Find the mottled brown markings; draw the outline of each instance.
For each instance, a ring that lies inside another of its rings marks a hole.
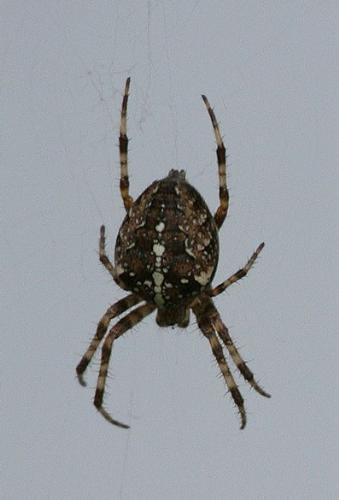
[[[203,98],[211,120],[217,145],[217,152],[219,184],[219,206],[213,218],[202,196],[187,182],[184,171],[171,170],[166,178],[153,182],[134,202],[129,193],[128,162],[127,110],[130,79],[127,79],[122,103],[119,141],[120,163],[120,192],[127,212],[118,234],[115,249],[115,266],[108,257],[105,248],[105,226],[100,228],[99,255],[100,260],[120,288],[134,292],[109,308],[98,324],[97,331],[77,368],[77,373],[80,383],[84,384],[83,374],[103,338],[101,362],[94,402],[97,409],[108,422],[124,428],[129,427],[112,418],[103,405],[106,380],[113,341],[157,308],[156,322],[161,326],[176,325],[185,329],[189,323],[190,309],[194,312],[201,330],[208,339],[228,388],[241,416],[241,429],[246,423],[244,401],[225,359],[222,344],[224,344],[237,368],[248,383],[264,396],[270,397],[256,382],[252,373],[240,355],[210,298],[219,294],[246,275],[253,265],[264,245],[260,245],[245,266],[215,288],[211,286],[217,265],[219,253],[218,232],[227,214],[229,201],[226,174],[226,151],[215,115],[206,97]],[[110,320],[133,306],[137,307],[117,322],[107,335]],[[143,301],[147,303],[138,306]]]
[[[218,259],[218,241],[217,230],[214,220],[201,196],[185,179],[181,172],[172,170],[167,177],[154,183],[141,194],[133,205],[133,210],[126,217],[119,231],[116,247],[116,265],[126,264],[124,273],[119,276],[125,289],[137,292],[147,301],[153,301],[160,307],[169,307],[181,303],[183,296],[188,304],[194,296],[209,284],[213,277]],[[168,282],[174,289],[171,294],[164,291]],[[161,284],[156,283],[154,278],[161,274],[164,278]],[[142,216],[144,223],[142,228],[138,228],[136,223]],[[198,232],[192,226],[192,220],[200,223]],[[206,278],[201,284],[194,276],[206,276]],[[145,281],[154,283],[154,287],[144,286]],[[183,283],[181,279],[187,279],[189,283]],[[137,282],[137,276],[141,283],[141,287]],[[131,242],[136,242],[131,249]],[[174,317],[171,322],[177,323]],[[160,227],[161,231],[156,230]]]

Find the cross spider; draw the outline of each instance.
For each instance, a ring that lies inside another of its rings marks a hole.
[[[96,333],[76,369],[80,384],[85,385],[83,375],[103,337],[101,361],[94,400],[94,405],[106,420],[112,424],[125,428],[130,426],[113,419],[103,405],[103,399],[110,357],[114,341],[154,311],[157,310],[156,321],[159,326],[177,325],[185,329],[189,323],[190,309],[194,313],[199,327],[209,343],[229,391],[240,413],[242,430],[246,424],[246,413],[243,399],[225,358],[222,347],[223,343],[232,360],[246,381],[262,396],[271,397],[258,384],[233,342],[212,300],[231,285],[247,275],[265,244],[260,244],[244,267],[213,289],[211,285],[217,266],[219,253],[218,233],[227,215],[229,200],[226,178],[226,151],[215,115],[206,96],[202,96],[211,120],[217,145],[217,155],[219,178],[219,206],[213,217],[201,195],[185,180],[185,171],[171,170],[167,177],[154,182],[134,201],[129,192],[128,162],[127,110],[130,82],[129,77],[126,81],[121,113],[119,145],[120,157],[120,192],[127,212],[118,234],[115,249],[115,266],[110,262],[105,250],[105,226],[100,227],[99,254],[100,260],[117,284],[123,289],[132,292],[108,308],[98,324]],[[133,307],[134,308],[119,320],[106,335],[110,322]]]

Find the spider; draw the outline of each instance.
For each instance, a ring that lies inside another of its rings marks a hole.
[[[83,376],[99,345],[103,339],[100,366],[94,400],[95,407],[108,422],[125,429],[129,426],[113,418],[103,405],[104,394],[109,362],[114,341],[156,310],[156,323],[162,327],[176,325],[183,328],[188,327],[191,309],[196,318],[199,328],[208,341],[226,384],[240,415],[242,430],[246,424],[246,413],[243,399],[224,355],[222,344],[226,347],[231,359],[245,380],[262,396],[271,397],[258,384],[233,342],[212,300],[234,283],[246,276],[264,247],[264,243],[260,244],[244,266],[216,287],[211,284],[217,267],[219,252],[218,233],[227,215],[229,200],[226,178],[226,151],[215,115],[206,96],[201,95],[212,123],[217,146],[216,150],[219,176],[219,206],[213,217],[204,200],[197,190],[186,181],[184,170],[171,170],[165,178],[155,181],[134,201],[129,192],[127,118],[127,111],[130,83],[129,77],[126,81],[121,111],[119,144],[120,160],[120,190],[126,213],[117,237],[115,249],[115,265],[110,261],[105,249],[105,225],[100,227],[99,252],[100,261],[118,285],[131,293],[108,308],[100,320],[95,334],[87,350],[76,368],[77,376],[81,385],[86,385]],[[110,322],[118,316],[127,312],[124,316],[107,332]]]

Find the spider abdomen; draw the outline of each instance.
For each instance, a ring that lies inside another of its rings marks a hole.
[[[133,204],[121,227],[116,241],[115,260],[118,277],[118,283],[122,288],[137,293],[149,302],[154,302],[158,308],[169,308],[190,303],[194,297],[209,286],[213,278],[218,262],[218,233],[214,219],[201,195],[185,179],[184,171],[171,170],[167,177],[150,185]]]

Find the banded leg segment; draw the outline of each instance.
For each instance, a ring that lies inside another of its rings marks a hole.
[[[211,290],[207,292],[210,297],[214,297],[220,294],[224,291],[231,285],[246,276],[264,247],[264,241],[258,247],[247,262],[245,266],[232,275],[226,280]]]
[[[113,305],[109,307],[98,323],[96,332],[87,350],[76,367],[76,371],[79,383],[83,386],[87,386],[84,380],[83,375],[92,359],[100,343],[107,331],[110,322],[117,316],[121,314],[133,306],[139,303],[142,299],[135,294],[131,294],[120,300]]]
[[[219,184],[219,196],[220,204],[214,216],[215,222],[218,228],[220,229],[227,215],[229,203],[229,194],[227,186],[227,177],[226,150],[223,142],[218,123],[215,116],[214,112],[206,96],[202,94],[202,98],[205,104],[211,120],[217,145],[217,149],[216,151],[218,164]]]
[[[121,111],[120,129],[119,142],[120,164],[120,188],[121,194],[126,211],[128,212],[133,203],[133,198],[129,194],[129,187],[128,164],[128,144],[129,140],[127,136],[127,109],[129,93],[130,82],[130,78],[127,78],[125,88]]]
[[[222,347],[214,331],[214,329],[211,323],[203,321],[200,322],[198,321],[199,326],[202,332],[209,342],[214,356],[217,362],[221,372],[223,376],[227,387],[230,392],[234,402],[236,405],[239,411],[241,422],[240,428],[243,429],[246,424],[246,413],[244,405],[244,400],[238,388],[234,378],[230,370],[225,358]]]
[[[107,335],[103,344],[100,368],[94,400],[94,405],[104,418],[109,422],[114,425],[125,428],[129,428],[129,426],[114,419],[103,406],[103,400],[108,369],[113,343],[115,340],[137,324],[144,318],[154,311],[156,306],[152,304],[144,304],[132,311],[121,319],[113,326],[108,335]]]
[[[211,304],[214,311],[212,322],[213,326],[221,340],[224,344],[228,351],[234,363],[241,374],[248,383],[260,394],[265,397],[270,398],[271,396],[261,388],[254,378],[254,374],[252,372],[248,367],[234,344],[232,339],[229,334],[228,328],[223,323],[217,310],[213,304]]]
[[[116,270],[116,269],[110,260],[106,253],[105,244],[105,227],[103,224],[100,228],[99,249],[99,257],[100,261],[111,275],[114,281],[118,283],[118,276]]]

